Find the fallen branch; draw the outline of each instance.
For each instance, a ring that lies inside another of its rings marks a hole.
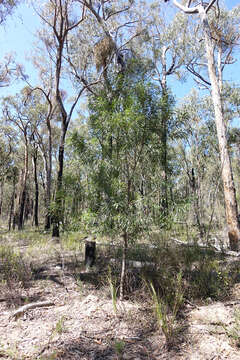
[[[221,249],[213,245],[209,244],[203,244],[196,242],[184,242],[180,240],[173,238],[171,238],[172,241],[181,246],[188,247],[192,247],[196,246],[204,250],[209,249],[213,250],[216,253],[222,253],[227,256],[238,257],[240,257],[240,253],[238,252],[225,249]]]
[[[21,307],[17,310],[11,315],[10,314],[9,320],[13,319],[15,320],[25,313],[27,311],[30,309],[32,309],[40,307],[51,306],[56,305],[53,302],[49,301],[44,301],[42,302],[32,303],[25,305]]]

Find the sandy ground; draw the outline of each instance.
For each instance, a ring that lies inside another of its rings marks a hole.
[[[105,283],[97,281],[99,273],[93,271],[87,272],[82,269],[71,271],[71,267],[66,262],[63,269],[56,259],[52,259],[50,263],[42,260],[27,288],[15,287],[9,291],[1,284],[0,303],[0,358],[22,360],[46,359],[117,360],[161,360],[165,359],[190,360],[219,360],[223,359],[234,360],[240,359],[240,351],[236,345],[240,336],[240,316],[236,317],[240,310],[240,286],[236,285],[231,297],[225,303],[219,302],[211,302],[207,305],[201,305],[186,303],[178,320],[178,329],[172,345],[167,349],[163,333],[157,326],[150,300],[145,293],[134,294],[129,299],[117,304],[117,312],[114,311],[109,288]],[[53,305],[32,308],[26,311],[17,318],[13,316],[14,312],[24,305],[43,301],[50,301]]]

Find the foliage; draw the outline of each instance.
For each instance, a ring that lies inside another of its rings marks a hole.
[[[178,273],[176,277],[176,286],[174,295],[172,299],[172,307],[170,312],[169,305],[164,298],[157,295],[156,289],[154,287],[153,283],[150,283],[150,290],[154,307],[154,309],[158,325],[162,330],[165,336],[166,340],[166,344],[168,348],[171,348],[176,340],[177,331],[179,330],[177,327],[176,319],[178,312],[181,307],[183,303],[184,296],[183,292],[182,277],[182,273]]]
[[[112,300],[113,308],[115,315],[117,312],[117,295],[118,289],[116,285],[116,279],[114,279],[112,275],[111,268],[109,267],[107,280],[108,280],[110,291],[111,296]]]
[[[151,180],[149,175],[149,196],[143,195],[141,191],[141,186],[147,186],[148,171],[153,177],[159,162],[159,155],[161,151],[161,143],[159,143],[159,134],[161,130],[161,118],[166,99],[161,98],[159,90],[144,79],[144,74],[139,74],[137,64],[126,74],[112,75],[111,90],[105,88],[101,95],[91,99],[89,106],[90,112],[88,138],[85,142],[81,136],[77,137],[76,132],[72,138],[72,144],[78,152],[80,159],[89,167],[88,180],[88,185],[91,189],[88,193],[89,208],[83,214],[84,224],[88,223],[91,226],[97,225],[98,232],[107,233],[113,236],[127,231],[130,237],[135,237],[149,226],[153,217],[151,206]],[[143,213],[148,213],[147,217]],[[149,169],[151,163],[151,171]]]
[[[27,263],[25,263],[21,255],[13,250],[10,246],[0,245],[0,265],[1,263],[0,272],[0,276],[2,280],[6,283],[9,288],[14,287],[16,283],[20,284],[21,286],[26,287],[31,279],[31,271]]]
[[[227,326],[222,325],[227,335],[231,340],[232,343],[239,348],[240,346],[240,311],[239,309],[235,309],[234,316],[234,320],[233,325]]]
[[[125,342],[122,340],[116,340],[114,343],[114,348],[117,355],[117,359],[119,360],[123,359],[123,355],[125,346]]]

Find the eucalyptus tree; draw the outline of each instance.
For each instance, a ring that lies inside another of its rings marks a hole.
[[[139,16],[141,20],[141,25],[144,30],[141,35],[134,40],[133,51],[146,60],[146,64],[151,70],[151,77],[160,87],[163,94],[166,98],[171,97],[169,90],[171,78],[177,81],[184,81],[186,74],[185,66],[187,59],[190,55],[189,49],[191,46],[191,40],[188,36],[186,30],[189,23],[184,16],[179,13],[169,17],[166,11],[166,7],[163,3],[151,2],[142,2],[139,11]],[[169,147],[169,130],[171,126],[172,114],[166,111],[165,115],[162,119],[162,128],[159,136],[160,144],[162,148],[161,157],[161,167],[160,171],[161,175],[162,197],[161,204],[163,212],[167,215],[169,206],[169,159],[168,153]]]
[[[198,14],[201,26],[202,35],[204,40],[205,50],[205,56],[207,65],[209,80],[204,82],[210,86],[212,99],[214,108],[217,133],[222,171],[221,170],[224,191],[226,218],[228,226],[228,234],[230,246],[232,250],[238,250],[240,238],[240,225],[238,219],[238,211],[236,197],[236,193],[233,179],[232,168],[228,149],[226,124],[224,116],[224,108],[222,98],[222,72],[226,64],[230,62],[234,46],[236,45],[236,41],[239,37],[236,24],[229,20],[222,23],[217,19],[221,18],[221,9],[219,8],[217,0],[213,0],[208,3],[202,1],[194,6],[194,2],[189,0],[185,6],[176,0],[173,0],[174,5],[187,15]],[[200,79],[203,79],[200,74]],[[213,15],[211,16],[211,10]],[[223,56],[225,52],[225,58]]]
[[[207,237],[211,225],[213,225],[213,220],[216,219],[216,207],[219,206],[218,213],[223,213],[223,205],[220,194],[221,184],[219,180],[213,182],[212,179],[219,179],[220,175],[221,167],[218,150],[213,108],[209,96],[202,97],[197,91],[192,91],[189,95],[183,98],[180,106],[179,111],[185,113],[184,126],[186,135],[181,138],[177,139],[179,157],[182,165],[182,174],[185,178],[186,190],[186,196],[191,202],[189,221],[197,226],[201,238]],[[217,220],[214,224],[217,225]]]
[[[33,118],[40,117],[37,128],[35,126],[35,143],[40,151],[44,165],[44,179],[43,183],[44,191],[45,217],[45,225],[44,223],[45,230],[50,230],[51,224],[51,209],[52,187],[52,178],[53,146],[56,130],[56,107],[54,103],[53,96],[52,76],[48,69],[46,71],[46,62],[42,61],[42,64],[37,65],[39,70],[40,70],[43,87],[38,86],[34,88],[30,85],[28,92],[28,100],[32,99],[32,107],[31,111]],[[48,77],[47,81],[43,81],[45,77]],[[34,62],[36,65],[36,58]]]
[[[50,89],[47,92],[41,88],[26,87],[25,90],[27,109],[28,116],[31,118],[31,122],[33,129],[32,135],[30,139],[31,147],[31,152],[34,182],[35,186],[35,193],[34,210],[33,221],[36,227],[38,224],[38,211],[39,195],[38,172],[39,153],[41,154],[43,162],[43,172],[44,174],[42,183],[44,191],[44,206],[45,230],[50,230],[50,210],[51,194],[52,172],[52,157],[53,141],[54,125],[51,124],[54,119],[54,108],[52,102]]]
[[[37,12],[43,22],[43,27],[39,33],[39,37],[42,42],[49,60],[53,64],[53,70],[54,86],[53,91],[54,101],[57,106],[57,111],[61,124],[61,134],[59,144],[57,181],[56,198],[56,204],[55,213],[53,219],[53,236],[59,236],[59,226],[61,210],[61,196],[62,180],[64,156],[64,147],[66,134],[73,111],[78,101],[83,90],[78,91],[68,111],[65,103],[66,93],[61,89],[64,68],[65,56],[67,49],[66,42],[70,32],[74,30],[84,19],[84,9],[81,9],[80,14],[77,18],[73,18],[72,10],[73,2],[69,0],[64,1],[58,0],[48,1],[43,7],[37,10]],[[51,177],[51,124],[50,122],[52,114],[53,104],[46,89],[45,95],[49,103],[49,117],[47,121],[49,137],[48,168],[46,172]],[[48,193],[50,190],[50,177],[47,182],[48,184]],[[49,202],[49,193],[47,202]],[[48,223],[46,227],[50,227]]]
[[[10,172],[13,161],[12,156],[13,151],[14,147],[11,135],[9,131],[9,129],[5,129],[3,126],[0,133],[0,216],[2,215],[2,211],[4,195],[4,190],[5,180],[8,175]]]
[[[54,87],[53,86],[54,101],[57,106],[56,112],[61,122],[61,133],[59,143],[58,160],[57,183],[55,206],[53,220],[53,235],[58,237],[61,217],[61,198],[64,156],[64,150],[65,140],[70,121],[81,96],[86,90],[91,91],[92,85],[99,83],[102,74],[107,70],[103,68],[101,74],[92,75],[94,51],[94,42],[104,34],[104,36],[112,39],[108,27],[107,23],[112,23],[113,18],[119,18],[121,13],[127,10],[127,6],[120,7],[116,5],[117,10],[115,11],[112,2],[108,1],[100,2],[85,1],[75,0],[48,0],[43,7],[39,6],[36,10],[43,23],[43,27],[39,33],[42,42],[46,50],[47,55],[53,65]],[[103,56],[110,61],[112,53],[108,47],[107,54]],[[116,45],[113,48],[115,54],[120,59]],[[96,31],[96,23],[102,29],[101,33]],[[120,32],[119,26],[114,32]],[[68,91],[63,91],[64,87]],[[78,43],[78,37],[81,39]]]
[[[18,96],[10,96],[3,99],[2,110],[3,108],[3,116],[6,122],[18,130],[23,141],[24,147],[24,163],[23,168],[19,175],[19,181],[18,198],[16,204],[15,211],[14,209],[13,228],[17,225],[19,230],[23,229],[24,219],[24,212],[26,199],[27,185],[27,181],[29,173],[29,142],[31,137],[34,130],[31,122],[31,118],[27,112],[27,105],[24,101],[25,97],[24,91]]]
[[[4,117],[2,117],[0,121],[1,125],[0,136],[0,214],[6,219],[8,215],[9,222],[9,230],[11,229],[13,213],[15,198],[17,178],[18,176],[18,169],[17,165],[19,162],[17,157],[18,151],[18,131],[12,128],[11,124],[6,125],[4,122]]]

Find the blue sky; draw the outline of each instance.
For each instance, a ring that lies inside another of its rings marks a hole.
[[[27,56],[31,55],[34,39],[34,34],[39,24],[39,19],[32,9],[25,4],[18,7],[13,16],[9,17],[4,25],[0,27],[0,43],[1,55],[0,59],[3,58],[4,54],[12,52],[15,53],[16,58],[16,62],[23,64],[27,74],[31,75],[32,82],[33,81],[35,72],[33,67],[29,61],[26,61]],[[171,86],[177,97],[181,97],[188,93],[191,87],[196,86],[190,75],[189,80],[183,84],[176,80],[172,79],[171,82]],[[240,82],[239,68],[240,56],[239,56],[235,64],[229,66],[225,74],[225,79],[232,81],[236,81]],[[9,94],[14,94],[22,88],[24,84],[19,82],[14,84],[7,88],[0,88],[0,97]],[[239,1],[235,0],[225,2],[229,9],[239,4]]]

